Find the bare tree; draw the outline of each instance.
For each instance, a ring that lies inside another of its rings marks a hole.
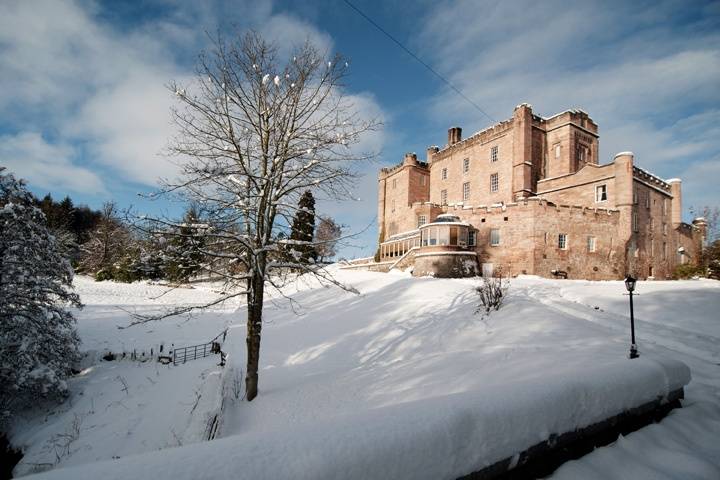
[[[170,84],[180,104],[172,113],[179,132],[170,143],[170,153],[177,156],[182,172],[180,179],[165,182],[159,194],[168,194],[184,202],[193,201],[203,208],[203,218],[208,223],[195,230],[203,234],[202,253],[207,260],[202,269],[223,278],[225,287],[220,298],[203,306],[179,307],[156,317],[136,317],[136,323],[189,312],[241,296],[247,300],[247,337],[246,398],[251,402],[257,395],[263,304],[266,287],[280,289],[292,276],[289,271],[308,273],[348,290],[319,265],[295,260],[278,254],[290,245],[314,244],[310,241],[289,240],[288,232],[302,193],[308,190],[325,199],[350,199],[355,165],[373,156],[352,149],[362,135],[379,125],[376,121],[361,118],[343,90],[348,64],[338,55],[327,58],[308,42],[297,48],[282,65],[278,58],[278,50],[255,32],[229,42],[218,37],[211,52],[200,55],[194,82],[188,85]]]
[[[319,256],[321,262],[323,262],[327,259],[333,257],[336,253],[336,246],[338,241],[342,235],[342,227],[336,223],[331,217],[320,217],[320,221],[315,233],[315,248]]]
[[[114,263],[121,258],[131,240],[129,230],[122,224],[116,204],[112,202],[107,202],[103,204],[97,228],[91,234],[88,241],[81,246],[80,269],[92,275],[96,275],[103,270],[109,271]]]

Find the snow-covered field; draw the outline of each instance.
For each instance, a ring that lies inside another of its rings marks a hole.
[[[527,277],[513,279],[505,307],[486,318],[476,315],[475,279],[414,279],[405,274],[337,271],[337,278],[358,288],[360,296],[302,281],[290,292],[298,303],[291,305],[280,299],[266,305],[261,355],[260,396],[251,403],[236,401],[227,388],[219,440],[190,446],[209,462],[200,470],[218,479],[230,464],[223,451],[260,457],[265,442],[286,452],[286,457],[267,459],[267,471],[258,477],[273,478],[269,471],[295,473],[295,478],[313,478],[312,464],[327,463],[346,476],[367,477],[362,462],[350,462],[355,452],[341,448],[350,444],[368,451],[385,450],[389,478],[393,461],[417,446],[423,429],[456,439],[453,452],[431,452],[416,461],[417,471],[403,473],[414,478],[439,477],[428,465],[448,465],[448,477],[472,451],[492,452],[495,447],[531,433],[538,442],[557,427],[557,420],[581,422],[627,397],[626,379],[637,381],[658,374],[665,359],[678,359],[690,367],[693,377],[682,406],[660,423],[645,428],[591,454],[562,466],[552,478],[720,478],[720,281],[639,282],[636,300],[636,327],[641,359],[627,360],[630,329],[623,283],[550,280]],[[171,320],[120,330],[115,326],[128,323],[128,313],[115,307],[150,311],[164,305],[195,303],[214,296],[211,287],[173,290],[153,300],[168,289],[157,285],[97,283],[79,277],[75,284],[87,307],[77,315],[85,350],[149,348],[162,342],[183,345],[205,342],[230,325],[228,367],[222,372],[215,356],[177,367],[126,361],[97,363],[71,382],[72,398],[55,412],[18,423],[12,441],[26,447],[26,455],[15,473],[28,473],[37,463],[66,467],[123,456],[120,461],[49,472],[56,478],[88,478],[114,470],[119,478],[145,478],[155,465],[170,478],[186,478],[188,450],[167,448],[202,441],[209,417],[218,412],[221,377],[230,385],[235,371],[244,366],[244,312],[232,305],[186,320]],[[495,425],[494,433],[480,444],[465,445],[462,439],[484,434],[464,429],[456,414],[469,403],[485,402],[492,408],[543,405],[570,382],[583,384],[581,401],[539,407],[543,415]],[[326,442],[336,454],[315,458],[311,446]],[[388,425],[414,425],[405,431],[375,428],[379,421]],[[252,466],[233,475],[253,476]],[[376,431],[396,432],[373,438]],[[348,431],[362,439],[342,437]],[[164,452],[127,456],[160,449]]]

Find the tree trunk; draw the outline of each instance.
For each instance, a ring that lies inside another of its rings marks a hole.
[[[247,307],[248,311],[246,344],[247,348],[246,383],[246,397],[248,401],[252,401],[258,394],[258,376],[261,336],[264,284],[264,279],[256,273],[250,280],[250,289],[248,293],[248,303]]]

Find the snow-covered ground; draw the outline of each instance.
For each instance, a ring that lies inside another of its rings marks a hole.
[[[423,426],[457,441],[457,449],[442,454],[450,476],[470,451],[489,451],[531,429],[538,442],[557,427],[557,418],[581,422],[627,396],[626,382],[656,375],[665,359],[678,359],[690,367],[693,376],[682,409],[674,411],[660,423],[645,428],[559,469],[554,478],[720,478],[720,282],[709,281],[639,282],[636,300],[636,327],[641,359],[628,360],[629,322],[623,283],[550,280],[527,277],[512,280],[507,305],[486,318],[476,315],[475,279],[414,279],[405,274],[337,271],[337,277],[359,289],[360,296],[302,281],[290,293],[298,303],[290,305],[280,299],[267,303],[261,351],[260,396],[250,404],[227,396],[220,432],[222,439],[190,447],[208,456],[207,474],[223,472],[222,450],[258,455],[266,441],[287,452],[307,452],[329,438],[337,454],[319,458],[320,462],[338,466],[334,472],[368,476],[350,468],[352,451],[342,450],[342,435],[333,441],[333,431],[368,436],[358,444],[365,452],[386,449],[388,465],[412,449],[412,437],[421,438]],[[217,412],[220,377],[224,375],[226,384],[244,364],[244,312],[232,304],[186,321],[176,319],[119,331],[115,326],[127,323],[129,314],[114,307],[149,311],[162,304],[195,303],[212,297],[212,288],[178,289],[150,301],[166,289],[160,286],[95,283],[81,278],[75,283],[87,308],[79,313],[79,326],[85,349],[145,348],[164,342],[178,345],[206,342],[229,324],[229,365],[222,374],[213,357],[177,368],[130,361],[101,363],[71,382],[73,397],[54,414],[21,422],[12,439],[28,449],[17,473],[28,472],[33,463],[55,463],[58,439],[72,429],[75,418],[82,417],[78,436],[57,463],[60,468],[200,441],[209,415]],[[511,424],[499,424],[491,437],[462,428],[468,402],[507,406],[547,401],[570,382],[581,385],[582,401],[545,407],[547,418],[525,418]],[[77,469],[55,469],[50,477],[73,478],[108,472],[113,464],[122,465],[125,478],[155,464],[171,475],[183,473],[184,447]],[[276,471],[318,464],[318,458],[270,458]],[[390,425],[401,416],[414,427],[375,439],[377,420]],[[425,458],[418,458],[414,477],[439,476],[423,465],[436,457],[429,450]],[[483,444],[464,445],[463,438],[480,435]],[[296,478],[312,478],[313,471],[294,471]],[[128,392],[117,378],[126,378]]]

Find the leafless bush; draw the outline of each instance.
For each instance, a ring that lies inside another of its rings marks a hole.
[[[239,400],[243,390],[242,385],[243,385],[242,378],[242,374],[243,374],[242,370],[235,370],[232,378],[232,382],[231,387],[233,397],[235,400]]]
[[[120,382],[122,386],[121,390],[125,392],[127,396],[128,394],[129,396],[129,391],[126,379],[123,376],[119,375],[114,379]]]
[[[508,279],[503,277],[501,273],[498,273],[498,276],[489,276],[483,277],[482,284],[475,289],[478,294],[480,299],[480,305],[475,313],[483,312],[488,315],[492,310],[499,310],[507,294],[510,284]]]
[[[80,438],[81,426],[85,416],[75,413],[72,421],[65,432],[56,434],[52,437],[50,441],[54,449],[55,457],[55,465],[59,464],[63,458],[70,455],[71,451],[71,445]]]

